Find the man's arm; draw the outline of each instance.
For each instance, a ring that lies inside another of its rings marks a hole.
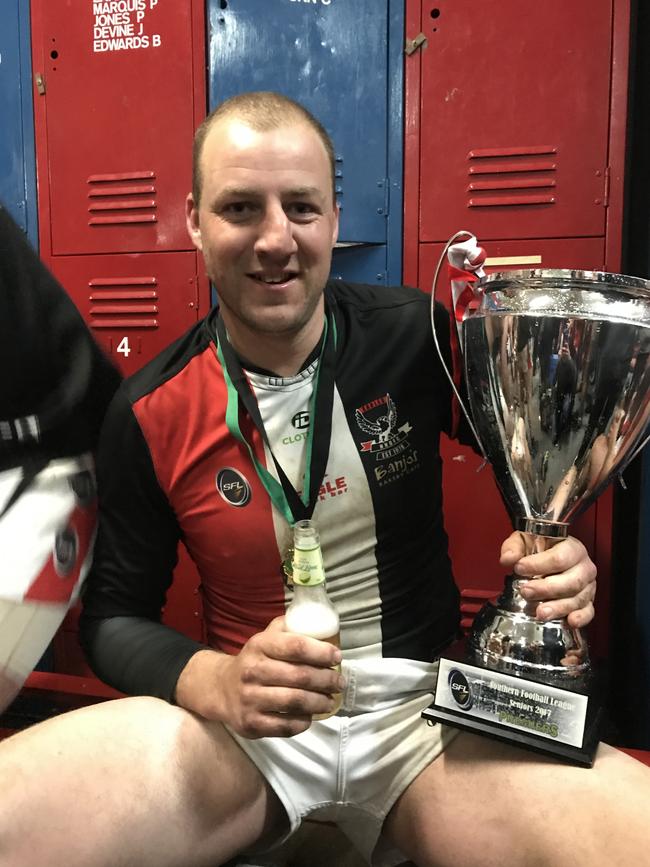
[[[94,671],[105,681],[127,693],[152,695],[171,701],[208,719],[223,721],[244,737],[289,736],[308,729],[313,714],[329,713],[333,706],[332,694],[341,691],[340,675],[333,669],[341,660],[340,651],[325,642],[287,632],[282,616],[249,640],[236,657],[210,649],[160,623],[162,607],[173,578],[180,529],[170,505],[156,478],[148,448],[123,388],[110,406],[101,439],[98,457],[98,479],[100,499],[100,526],[94,564],[83,594],[84,608],[81,621],[81,640]]]
[[[172,509],[156,478],[149,451],[124,389],[120,389],[111,404],[102,431],[97,457],[97,471],[99,502],[99,526],[93,565],[82,594],[83,611],[80,623],[80,639],[90,664],[99,677],[122,691],[133,694],[148,694],[172,700],[178,676],[187,661],[202,645],[162,624],[161,615],[176,564],[180,530]]]

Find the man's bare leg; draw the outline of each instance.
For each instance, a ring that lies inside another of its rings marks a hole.
[[[464,733],[459,735],[438,760],[425,769],[398,800],[385,822],[384,831],[402,851],[422,867],[546,867],[624,867],[650,865],[650,769],[621,753],[601,743],[594,768],[584,769],[545,759],[529,752]]]
[[[253,764],[219,723],[208,723],[185,711],[152,698],[132,698],[100,704],[59,716],[14,736],[0,744],[0,862],[3,867],[27,867],[44,864],[59,867],[212,867],[225,861],[286,820],[284,810]]]

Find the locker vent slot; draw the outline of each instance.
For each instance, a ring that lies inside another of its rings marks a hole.
[[[153,171],[93,174],[87,178],[90,217],[88,223],[92,226],[137,224],[157,222],[156,208],[157,210],[155,175]]]
[[[466,636],[469,633],[476,615],[487,601],[494,602],[500,594],[501,590],[463,589],[460,594],[461,598],[460,611],[461,609],[461,629]]]
[[[159,312],[156,277],[132,277],[97,278],[89,280],[90,296],[89,324],[93,329],[116,328],[155,329],[159,327],[157,316]]]
[[[474,149],[468,153],[468,207],[520,206],[525,205],[555,204],[557,200],[555,193],[557,165],[557,147],[548,145],[525,147],[495,148]]]

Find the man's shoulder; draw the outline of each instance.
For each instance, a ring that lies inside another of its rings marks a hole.
[[[378,311],[403,307],[414,307],[419,308],[430,304],[430,297],[419,289],[408,286],[398,285],[385,286],[350,282],[332,278],[327,285],[327,291],[340,307],[354,308],[360,311]]]
[[[193,360],[208,349],[210,342],[210,322],[214,311],[210,311],[207,316],[200,320],[136,372],[123,382],[123,391],[132,405],[176,377],[191,364]]]

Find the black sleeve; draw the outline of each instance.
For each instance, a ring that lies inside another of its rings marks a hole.
[[[101,435],[97,459],[97,475],[100,510],[98,533],[93,564],[82,593],[83,610],[80,625],[80,639],[92,668],[101,679],[128,694],[151,694],[171,701],[178,676],[188,660],[202,645],[161,624],[161,614],[176,564],[180,530],[174,513],[156,478],[149,450],[124,388],[120,388],[110,406]]]
[[[50,456],[64,456],[94,449],[107,406],[120,381],[120,375],[96,343],[73,302],[41,261],[7,211],[0,204],[0,385],[0,423],[3,429],[0,444],[0,460],[7,464],[6,456],[15,451],[18,464],[23,453],[33,447]]]

